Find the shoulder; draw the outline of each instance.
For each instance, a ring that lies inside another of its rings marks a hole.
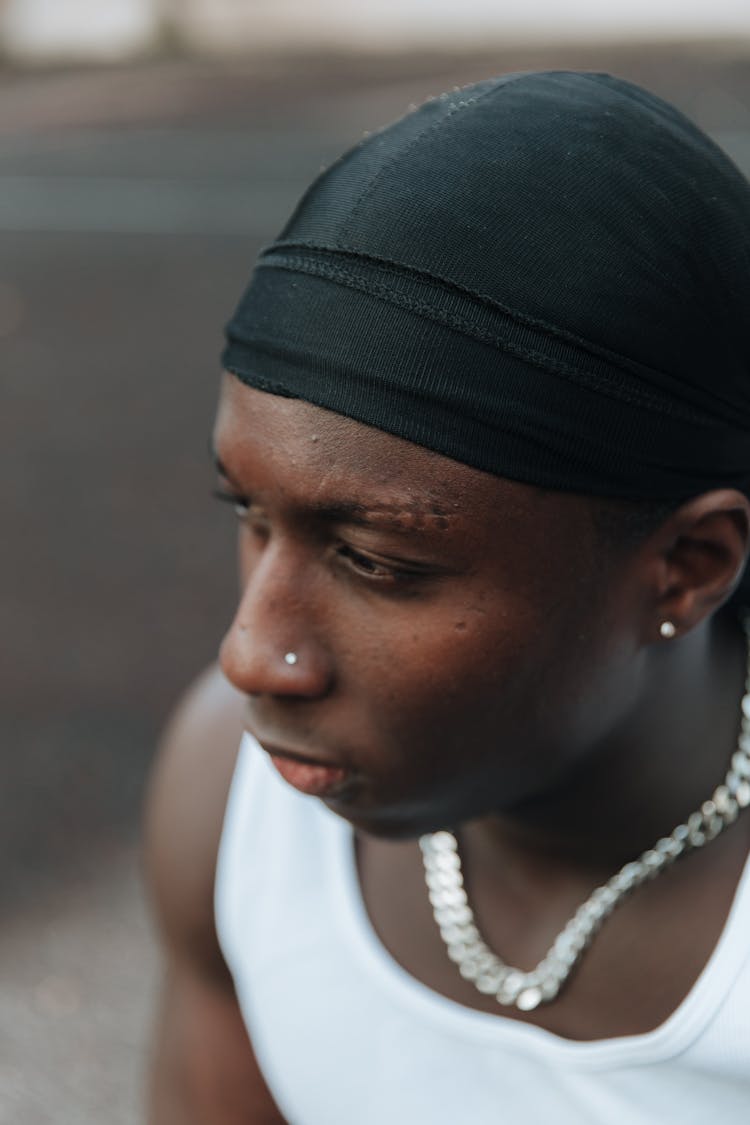
[[[215,665],[198,677],[179,703],[165,729],[150,780],[145,811],[145,859],[147,883],[163,938],[171,952],[201,964],[205,968],[223,969],[214,927],[213,894],[217,857],[226,804],[242,732],[243,698],[226,680]]]

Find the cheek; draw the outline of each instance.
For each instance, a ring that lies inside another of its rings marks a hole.
[[[472,787],[492,780],[510,798],[545,781],[582,755],[602,733],[602,724],[626,703],[627,697],[613,654],[598,650],[590,636],[571,634],[571,622],[509,605],[503,612],[452,615],[440,629],[413,629],[390,644],[374,642],[373,653],[379,652],[381,674],[370,677],[365,704],[369,717],[370,748],[375,769],[414,787],[449,780]]]
[[[440,823],[453,823],[485,812],[487,802],[493,806],[516,800],[531,786],[528,774],[528,740],[516,716],[529,711],[521,701],[528,698],[527,678],[520,675],[503,646],[472,640],[468,629],[459,629],[440,644],[414,646],[412,652],[400,651],[358,712],[368,714],[363,728],[364,766],[372,785],[367,803],[389,822],[421,831],[432,830]]]
[[[367,685],[367,704],[375,730],[386,737],[402,755],[411,761],[418,745],[435,759],[466,745],[467,738],[483,738],[497,726],[501,715],[520,708],[520,698],[526,694],[528,660],[525,646],[533,648],[534,631],[509,613],[494,616],[471,610],[449,616],[440,627],[417,625],[388,639],[373,640],[371,655],[381,669],[370,677],[365,674],[358,681]]]

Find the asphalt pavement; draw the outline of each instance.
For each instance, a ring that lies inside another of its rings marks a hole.
[[[483,57],[275,58],[224,61],[168,59],[108,70],[0,72],[0,460],[2,673],[0,691],[0,1122],[27,1125],[133,1125],[141,1120],[141,1086],[158,969],[138,876],[138,823],[144,780],[162,720],[182,687],[213,655],[231,611],[234,593],[232,523],[209,497],[212,481],[207,448],[217,383],[220,334],[261,244],[275,233],[306,183],[345,146],[432,94],[505,70],[566,66],[614,70],[674,99],[715,135],[750,174],[750,44],[672,48],[489,50]]]

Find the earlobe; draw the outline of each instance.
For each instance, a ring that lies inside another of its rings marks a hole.
[[[658,547],[661,551],[660,584],[657,599],[654,634],[665,639],[687,632],[718,609],[734,592],[744,570],[750,541],[750,501],[742,492],[726,489],[705,493],[686,502],[662,526]],[[672,626],[674,630],[664,629],[665,622]]]

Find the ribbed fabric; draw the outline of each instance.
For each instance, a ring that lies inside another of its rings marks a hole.
[[[224,366],[249,385],[315,403],[500,476],[581,493],[674,500],[718,485],[750,487],[750,186],[726,156],[678,111],[641,89],[606,75],[556,72],[505,76],[438,98],[355,147],[312,185],[278,239],[264,253],[227,331]]]

